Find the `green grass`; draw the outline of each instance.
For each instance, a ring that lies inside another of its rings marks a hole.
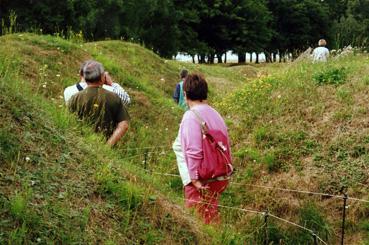
[[[204,73],[210,85],[210,102],[225,118],[229,128],[236,171],[233,180],[241,185],[231,185],[223,195],[221,204],[260,210],[269,209],[274,214],[312,228],[331,243],[338,241],[331,233],[339,231],[340,204],[329,200],[265,190],[241,184],[256,184],[335,193],[344,185],[349,186],[349,196],[365,197],[369,142],[366,124],[368,95],[368,63],[366,55],[359,55],[335,60],[327,65],[306,63],[261,65],[257,66],[198,65],[164,60],[135,44],[118,41],[105,41],[93,43],[74,43],[60,38],[23,33],[0,37],[0,113],[0,243],[46,243],[79,244],[94,243],[117,244],[261,244],[263,232],[253,232],[262,224],[262,217],[233,210],[221,209],[223,224],[216,227],[202,226],[192,213],[183,211],[182,184],[178,178],[151,174],[143,170],[144,151],[140,147],[165,147],[158,149],[149,149],[147,164],[149,171],[178,174],[175,157],[171,150],[171,144],[177,133],[182,113],[170,98],[178,77],[178,72],[183,68]],[[116,81],[123,85],[131,96],[133,104],[128,108],[132,119],[128,133],[113,150],[106,147],[101,135],[96,134],[69,114],[61,97],[64,88],[76,82],[79,65],[83,60],[92,58],[101,61]],[[271,221],[269,232],[270,241],[300,244],[311,242],[311,236],[278,221]],[[359,210],[350,211],[350,219],[361,221],[352,224],[346,236],[366,239],[365,206]],[[324,82],[317,84],[317,74],[322,74]]]

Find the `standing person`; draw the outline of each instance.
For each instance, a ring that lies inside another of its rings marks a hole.
[[[83,74],[87,84],[87,88],[77,93],[68,100],[68,106],[70,111],[76,113],[79,118],[94,126],[95,132],[102,132],[107,139],[107,144],[111,146],[115,145],[123,136],[127,132],[129,124],[129,115],[122,101],[118,95],[103,88],[106,81],[106,75],[103,66],[98,62],[94,61],[90,61],[83,67]]]
[[[313,62],[325,62],[328,60],[329,54],[329,50],[325,47],[327,44],[326,40],[322,39],[320,39],[318,43],[319,47],[318,47],[314,49],[312,54]]]
[[[130,104],[130,98],[127,92],[117,83],[113,82],[108,72],[105,72],[105,83],[102,87],[107,90],[117,94],[121,99],[124,105],[127,106]],[[86,61],[81,65],[79,73],[80,77],[80,81],[73,85],[68,87],[64,90],[64,95],[65,103],[69,102],[68,101],[72,96],[86,88],[87,88],[87,84],[84,78],[83,71],[83,67],[90,61]]]
[[[188,75],[188,70],[184,69],[180,71],[180,79],[181,79],[179,83],[177,83],[176,88],[174,92],[173,97],[174,100],[182,109],[187,110],[188,108],[185,101],[183,90],[183,85],[184,81]]]
[[[214,163],[205,160],[208,153],[205,148],[204,140],[209,136],[206,132],[217,132],[223,135],[225,140],[220,143],[217,139],[217,144],[221,143],[225,153],[228,154],[229,161],[231,161],[230,156],[229,139],[226,124],[218,112],[207,104],[208,85],[203,76],[198,74],[192,74],[187,77],[183,86],[187,105],[190,109],[186,111],[182,119],[179,132],[181,146],[187,168],[188,176],[189,180],[184,181],[184,193],[187,207],[195,207],[205,223],[219,223],[220,219],[218,211],[218,200],[222,192],[227,188],[230,173],[221,176],[211,175],[208,171],[218,165],[210,165]],[[220,169],[214,169],[219,172]],[[210,175],[217,177],[208,177]]]

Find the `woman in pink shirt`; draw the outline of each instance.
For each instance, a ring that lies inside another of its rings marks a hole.
[[[220,222],[218,210],[218,201],[220,194],[224,191],[228,184],[228,176],[222,176],[210,179],[202,179],[199,174],[201,166],[204,162],[203,139],[201,121],[204,121],[209,130],[215,129],[221,131],[222,134],[226,136],[226,149],[229,153],[229,139],[226,125],[223,119],[217,111],[207,104],[208,85],[203,76],[198,74],[190,74],[187,78],[183,86],[187,105],[191,108],[184,114],[179,131],[182,150],[187,167],[191,182],[184,187],[184,191],[187,207],[195,207],[205,223],[216,223]]]

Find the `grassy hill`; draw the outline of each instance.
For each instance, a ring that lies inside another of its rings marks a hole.
[[[368,200],[368,167],[369,151],[368,128],[369,76],[368,57],[360,54],[341,58],[326,64],[311,64],[307,62],[252,66],[214,66],[190,64],[164,60],[138,45],[119,41],[107,41],[91,43],[74,43],[59,38],[24,33],[0,37],[0,194],[0,243],[50,243],[161,244],[258,244],[263,242],[262,221],[264,217],[222,208],[224,224],[218,227],[208,227],[201,224],[192,213],[183,210],[182,187],[179,177],[158,175],[158,173],[178,174],[174,155],[171,151],[171,144],[176,136],[182,113],[170,99],[181,68],[204,73],[209,82],[211,93],[210,101],[225,117],[230,131],[236,171],[232,185],[220,201],[224,205],[263,211],[268,208],[271,213],[313,229],[330,244],[338,243],[342,200],[283,192],[273,189],[262,189],[255,185],[261,185],[314,191],[340,195],[340,188],[347,187],[348,195]],[[79,63],[92,58],[101,61],[116,81],[126,88],[133,101],[129,109],[132,119],[129,132],[114,149],[107,148],[101,137],[79,122],[66,110],[62,96],[64,88],[77,82]],[[364,244],[369,242],[369,206],[364,203],[349,201],[346,244]],[[271,219],[269,234],[270,242],[289,244],[306,244],[313,240],[308,233]],[[144,162],[146,152],[146,171]]]

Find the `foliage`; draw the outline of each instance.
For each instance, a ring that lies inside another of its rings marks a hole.
[[[295,56],[309,46],[314,46],[320,38],[325,37],[331,43],[347,44],[351,39],[355,39],[354,45],[366,45],[365,39],[367,32],[367,17],[365,1],[329,1],[306,0],[302,1],[292,0],[271,1],[267,0],[186,1],[174,0],[146,0],[142,1],[126,0],[113,0],[87,1],[79,0],[54,2],[49,0],[30,1],[14,0],[5,0],[0,3],[3,34],[19,31],[33,31],[37,33],[55,34],[64,37],[81,40],[80,36],[88,40],[119,39],[127,40],[141,44],[164,57],[170,58],[179,52],[183,52],[193,56],[197,55],[200,63],[212,63],[217,59],[221,63],[223,54],[229,51],[239,54],[239,62],[245,62],[246,52],[265,53],[269,62],[272,53],[282,56],[290,52]],[[354,27],[348,27],[347,23],[358,22]],[[345,9],[349,12],[347,19],[341,21],[341,17],[346,18]],[[333,20],[336,23],[332,29]]]
[[[337,68],[331,67],[321,72],[314,74],[313,78],[319,86],[320,85],[324,85],[329,84],[338,85],[342,84],[346,82],[347,74],[347,70],[346,72],[345,68]]]

